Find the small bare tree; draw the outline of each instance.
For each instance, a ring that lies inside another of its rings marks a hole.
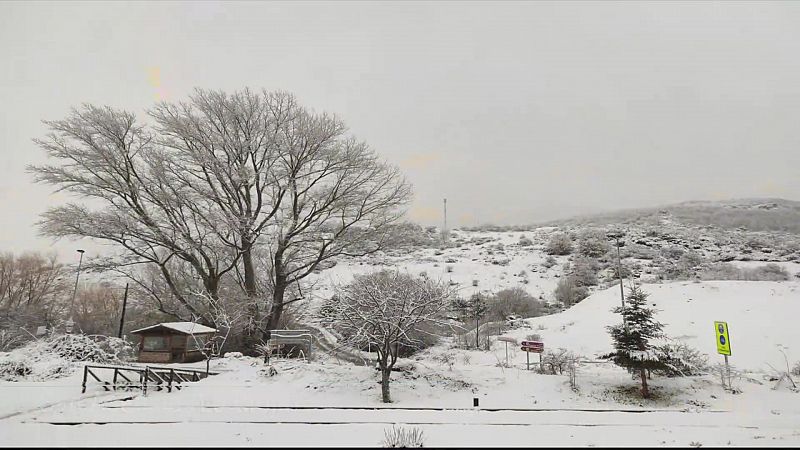
[[[206,360],[206,374],[208,375],[210,371],[210,366],[211,358],[222,356],[222,350],[232,331],[240,322],[245,314],[244,310],[240,308],[230,311],[230,304],[238,304],[234,302],[224,302],[218,298],[211,298],[205,291],[196,291],[194,295],[207,297],[202,302],[210,307],[204,317],[211,317],[212,321],[222,333],[215,334],[213,337],[206,341],[200,340],[196,335],[192,334],[195,346],[204,356]],[[195,320],[200,319],[200,317],[195,317]]]
[[[424,324],[448,325],[443,314],[448,306],[452,293],[448,285],[425,278],[416,278],[400,272],[383,271],[355,277],[353,282],[339,289],[337,302],[331,305],[334,329],[343,337],[343,341],[357,348],[374,348],[377,352],[377,361],[381,374],[382,398],[384,403],[391,403],[389,385],[391,371],[397,360],[400,346],[410,347],[421,344],[419,340],[413,337],[415,331],[419,331]]]

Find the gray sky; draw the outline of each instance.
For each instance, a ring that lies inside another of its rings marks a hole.
[[[523,223],[609,209],[650,206],[687,200],[769,196],[800,200],[800,2],[661,3],[383,2],[210,3],[206,2],[0,3],[0,251],[46,250],[52,242],[37,236],[34,223],[47,206],[62,201],[45,186],[33,185],[25,165],[44,161],[43,153],[30,140],[45,133],[39,120],[64,118],[70,107],[87,101],[142,112],[158,99],[181,100],[194,87],[237,89],[245,87],[291,90],[307,106],[340,114],[357,136],[404,169],[417,194],[409,218],[425,224],[440,224],[442,198],[448,197],[449,224]],[[72,259],[77,244],[66,242],[53,247],[62,255]]]

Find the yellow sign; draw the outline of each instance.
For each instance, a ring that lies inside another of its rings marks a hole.
[[[731,352],[730,341],[728,331],[728,327],[726,322],[714,322],[716,335],[716,340],[717,350],[719,354],[730,356]]]

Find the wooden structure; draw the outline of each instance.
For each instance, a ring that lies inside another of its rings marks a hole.
[[[192,322],[166,322],[130,332],[140,336],[138,361],[148,363],[178,363],[199,361],[205,359],[202,350],[217,331],[216,329]]]
[[[182,383],[199,381],[210,375],[216,375],[217,373],[191,369],[171,368],[147,366],[143,367],[91,365],[85,365],[84,370],[82,388],[82,393],[86,393],[88,378],[90,376],[100,383],[106,391],[121,389],[127,390],[132,389],[141,389],[146,395],[148,384],[158,390],[162,390],[165,386],[170,393],[174,387],[180,391]],[[112,382],[102,379],[103,374],[108,374],[109,370],[113,372]]]
[[[309,330],[270,330],[270,338],[267,342],[268,346],[268,354],[272,354],[275,350],[280,354],[286,353],[286,350],[299,346],[301,347],[305,358],[310,359],[313,347],[313,336]]]

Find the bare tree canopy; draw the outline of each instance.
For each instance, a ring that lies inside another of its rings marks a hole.
[[[51,130],[47,137],[36,141],[57,163],[30,167],[37,180],[78,196],[82,201],[48,209],[40,223],[42,232],[55,237],[88,237],[115,244],[122,252],[93,262],[96,269],[114,269],[134,278],[142,272],[130,268],[145,264],[156,267],[181,311],[162,309],[169,314],[205,318],[210,322],[208,299],[217,299],[223,278],[233,277],[251,302],[246,328],[251,336],[259,328],[274,328],[287,305],[303,298],[301,294],[285,300],[287,292],[300,292],[299,282],[327,260],[340,255],[363,255],[381,249],[391,225],[399,220],[411,196],[411,188],[396,168],[383,162],[371,148],[349,135],[344,123],[332,115],[306,110],[289,93],[245,90],[232,93],[197,89],[186,102],[158,104],[148,112],[153,124],[140,125],[132,113],[108,107],[82,106],[63,120],[45,122]],[[209,296],[188,295],[194,291],[193,281],[199,281]]]
[[[370,347],[375,349],[379,366],[382,373],[382,394],[384,402],[390,402],[389,385],[389,378],[391,371],[397,360],[400,345],[411,346],[422,343],[415,337],[415,332],[427,324],[438,324],[447,326],[449,323],[444,316],[453,295],[448,285],[425,278],[416,278],[400,272],[383,271],[365,275],[356,276],[353,282],[339,289],[336,299],[328,304],[334,329],[343,337],[343,341],[358,348]]]

